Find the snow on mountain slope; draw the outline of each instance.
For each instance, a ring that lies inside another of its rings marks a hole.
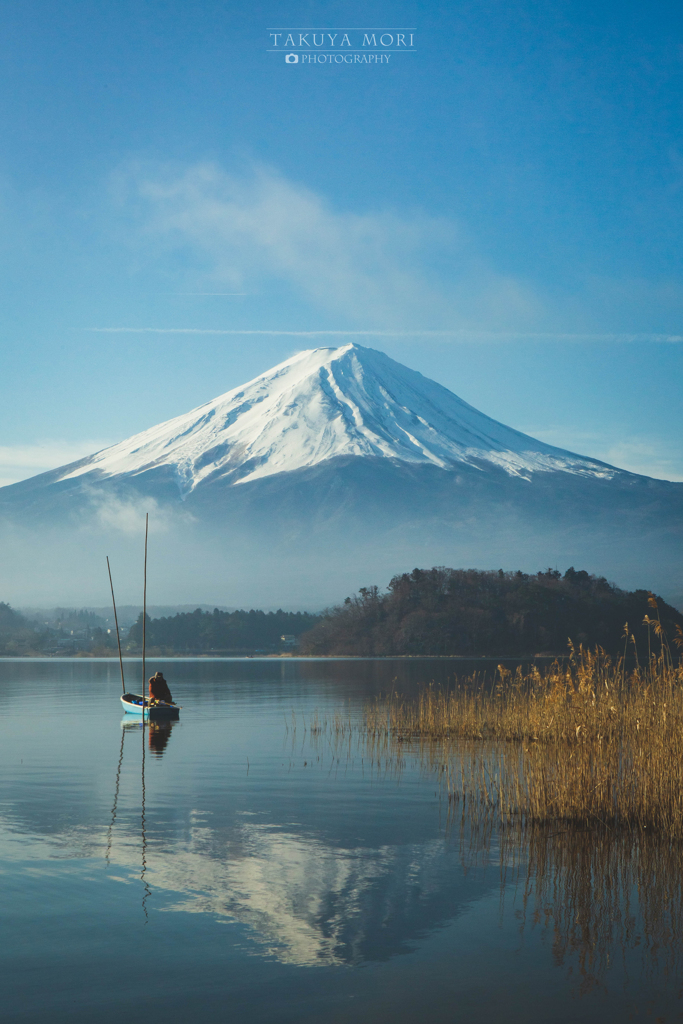
[[[544,444],[499,423],[474,409],[447,389],[377,351],[352,344],[337,348],[320,348],[299,353],[241,387],[236,388],[198,408],[149,429],[65,469],[62,480],[93,473],[99,478],[136,475],[161,467],[173,468],[182,494],[188,494],[207,479],[223,478],[234,484],[311,466],[339,456],[382,457],[452,469],[463,463],[481,468],[487,463],[501,468],[511,475],[528,478],[534,472],[562,471],[583,476],[611,478],[621,472],[610,466]]]

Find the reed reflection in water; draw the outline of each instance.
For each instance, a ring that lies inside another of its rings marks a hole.
[[[523,873],[517,868],[509,878],[523,882],[523,910],[521,928],[541,926],[552,932],[552,949],[555,962],[578,972],[582,994],[604,983],[614,962],[621,959],[627,977],[638,974],[651,981],[669,979],[675,983],[683,976],[683,886],[681,882],[681,846],[651,837],[632,837],[593,831],[551,834],[532,828],[523,838],[523,850],[527,863]],[[503,843],[504,852],[509,841],[519,844],[519,837]]]

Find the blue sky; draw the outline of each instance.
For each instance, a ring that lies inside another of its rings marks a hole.
[[[675,3],[521,2],[232,4],[208,2],[24,2],[5,2],[0,13],[0,345],[0,481],[8,483],[74,459],[191,408],[243,382],[304,347],[355,340],[382,350],[442,383],[486,413],[545,440],[650,475],[683,480],[683,283],[679,246],[683,231],[683,14]],[[283,53],[269,53],[269,27],[414,27],[415,53],[393,53],[387,65],[285,64]]]

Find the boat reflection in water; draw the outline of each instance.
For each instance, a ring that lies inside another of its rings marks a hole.
[[[171,731],[175,723],[172,719],[164,721],[153,721],[148,724],[148,746],[150,751],[158,757],[162,756],[170,738]]]
[[[145,719],[144,728],[147,735],[147,747],[151,753],[158,757],[162,756],[168,744],[173,727],[178,724],[178,720],[166,720],[155,722],[147,722]],[[143,728],[143,724],[140,718],[132,719],[128,715],[121,721],[122,739],[122,748],[125,735],[133,732],[140,733]]]
[[[147,733],[149,750],[157,758],[161,758],[170,738],[171,731],[177,720],[167,719],[156,722],[148,722],[141,716],[139,720],[132,720],[127,716],[121,721],[121,742],[116,774],[114,798],[111,813],[111,818],[107,833],[107,839],[105,856],[108,866],[111,861],[114,829],[117,813],[126,733],[142,732],[140,837],[141,837],[141,870],[140,879],[143,883],[144,891],[142,906],[146,921],[148,917],[147,902],[151,894],[146,876],[148,867],[147,860],[146,797],[145,772],[145,733]]]

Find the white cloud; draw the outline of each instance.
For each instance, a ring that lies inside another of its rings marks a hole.
[[[147,513],[154,524],[155,534],[165,533],[171,528],[172,524],[181,521],[188,523],[194,522],[194,517],[185,511],[167,509],[161,506],[156,499],[148,496],[121,498],[109,492],[100,491],[95,487],[88,487],[87,492],[90,502],[90,507],[87,513],[83,515],[83,524],[91,529],[90,511],[95,513],[94,523],[96,532],[105,531],[114,531],[139,538],[144,532]]]
[[[157,247],[161,245],[189,253],[209,276],[208,282],[236,291],[251,290],[264,278],[286,283],[318,307],[372,327],[430,327],[503,329],[537,318],[539,303],[522,281],[495,272],[475,251],[454,223],[420,214],[400,215],[391,212],[355,213],[336,211],[322,196],[269,170],[258,167],[242,178],[226,173],[213,164],[200,164],[181,170],[129,168],[115,180],[123,203],[139,218],[138,243]]]
[[[69,442],[52,439],[24,445],[0,445],[0,486],[8,485],[79,460],[108,446],[113,442],[100,440],[85,440],[81,442]]]

